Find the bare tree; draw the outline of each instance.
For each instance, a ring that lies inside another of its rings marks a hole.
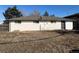
[[[36,10],[34,10],[31,14],[30,16],[40,16],[40,12]]]

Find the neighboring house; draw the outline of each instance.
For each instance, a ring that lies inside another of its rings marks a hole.
[[[25,16],[27,17],[22,17],[16,18],[8,19],[4,22],[7,22],[9,25],[9,30],[10,32],[15,31],[19,31],[17,30],[22,31],[39,31],[52,30],[73,30],[73,23],[74,19],[58,18],[60,17],[50,16]]]
[[[75,13],[77,14],[68,15],[70,16],[66,16],[63,18],[71,19],[75,19],[75,21],[73,21],[73,30],[79,30],[79,13]]]

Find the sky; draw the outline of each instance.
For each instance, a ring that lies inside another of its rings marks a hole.
[[[38,10],[39,11],[42,16],[46,10],[47,12],[48,10],[49,15],[54,15],[60,17],[62,17],[67,16],[72,14],[79,13],[79,5],[16,5],[18,10],[19,10],[25,15],[23,16],[27,16],[31,14],[34,10]],[[6,19],[5,18],[3,15],[3,11],[4,13],[5,11],[8,7],[13,7],[15,5],[0,5],[0,22],[1,22]]]

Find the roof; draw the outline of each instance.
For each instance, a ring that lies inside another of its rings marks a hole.
[[[65,18],[76,19],[78,19],[79,17],[79,13],[77,13],[67,16],[63,17]]]
[[[17,18],[7,19],[9,21],[14,21],[18,20],[25,21],[74,21],[74,19],[69,19],[63,18],[52,16],[24,16],[26,17],[21,17]]]

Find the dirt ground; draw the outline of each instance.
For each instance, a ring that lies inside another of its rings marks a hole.
[[[28,53],[26,52],[31,53],[67,53],[71,51],[69,50],[75,49],[79,49],[79,34],[78,33],[70,32],[63,32],[49,31],[43,31],[41,32],[0,32],[0,52],[5,53]]]

